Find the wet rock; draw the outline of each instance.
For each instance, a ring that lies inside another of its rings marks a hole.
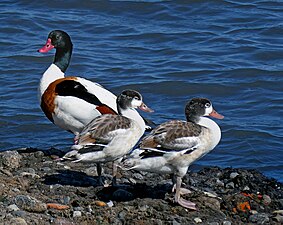
[[[252,214],[249,218],[249,221],[254,223],[261,224],[265,224],[269,223],[269,218],[267,214],[265,213],[258,213],[253,215]]]
[[[232,225],[232,222],[228,221],[223,221],[222,225]]]
[[[12,170],[16,169],[20,167],[21,159],[22,161],[22,156],[16,151],[5,151],[0,154],[0,166],[2,166],[7,169]]]
[[[43,212],[47,210],[47,208],[46,204],[36,199],[29,196],[21,195],[19,195],[15,197],[14,201],[17,206],[22,209],[31,212]]]

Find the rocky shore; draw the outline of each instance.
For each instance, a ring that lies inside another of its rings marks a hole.
[[[184,179],[184,186],[190,189],[192,193],[185,196],[197,204],[198,211],[191,211],[173,203],[172,199],[174,195],[171,191],[172,185],[170,176],[133,171],[119,171],[117,182],[120,186],[114,187],[103,187],[98,185],[96,166],[92,164],[65,162],[58,160],[64,153],[54,149],[45,151],[29,148],[0,152],[0,225],[48,224],[64,225],[75,224],[127,224],[131,225],[196,224],[224,225],[239,224],[283,224],[283,184],[269,178],[254,170],[249,170],[228,168],[222,169],[216,167],[206,168],[198,172],[189,172]],[[105,164],[103,174],[105,182],[110,183],[111,165]]]

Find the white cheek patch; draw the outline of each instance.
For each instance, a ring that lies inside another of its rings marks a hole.
[[[135,108],[141,106],[142,102],[141,100],[133,99],[131,103],[132,107]]]
[[[205,109],[205,115],[209,115],[213,110],[213,108],[211,104],[210,107]]]

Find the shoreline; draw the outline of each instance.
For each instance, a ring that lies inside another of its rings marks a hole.
[[[183,187],[188,188],[193,192],[183,197],[189,199],[197,204],[198,211],[188,210],[171,202],[174,195],[171,191],[172,185],[170,176],[134,171],[118,171],[117,179],[118,187],[103,187],[98,185],[97,173],[95,164],[64,162],[57,160],[65,153],[56,149],[43,150],[31,148],[26,149],[0,152],[0,224],[145,224],[224,224],[283,224],[283,184],[272,178],[268,178],[258,171],[238,168],[231,168],[207,167],[196,172],[188,172],[183,181]],[[106,183],[111,181],[111,164],[104,164],[103,169],[103,176]]]

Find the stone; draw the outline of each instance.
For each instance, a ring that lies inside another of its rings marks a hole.
[[[13,205],[9,205],[7,208],[9,212],[16,211],[20,210],[18,206],[15,204],[11,204]]]
[[[234,189],[235,188],[235,184],[232,182],[230,182],[226,184],[226,188],[230,189]]]
[[[133,178],[139,180],[143,180],[144,178],[142,174],[138,173],[134,173],[133,176]]]
[[[45,212],[47,209],[47,205],[44,203],[36,199],[29,196],[21,195],[17,195],[14,200],[15,204],[20,208],[27,211],[32,212]]]
[[[270,196],[264,194],[263,196],[263,200],[262,200],[264,205],[266,205],[266,206],[270,204],[272,200],[271,200]]]
[[[22,156],[16,151],[6,151],[2,153],[1,152],[2,157],[0,157],[0,167],[2,163],[2,166],[5,168],[12,170],[16,169],[20,167],[21,159],[22,161]]]
[[[265,224],[269,223],[269,218],[267,214],[265,213],[259,213],[251,215],[250,214],[249,221],[251,222],[259,224]]]
[[[194,218],[195,223],[202,223],[202,219],[198,217]]]
[[[9,224],[14,225],[27,225],[27,223],[23,218],[17,217],[15,218],[11,218],[9,222]]]
[[[82,212],[80,211],[74,211],[73,213],[73,217],[81,217],[82,216]]]
[[[232,172],[230,175],[230,179],[233,179],[235,178],[240,174],[236,172]]]

